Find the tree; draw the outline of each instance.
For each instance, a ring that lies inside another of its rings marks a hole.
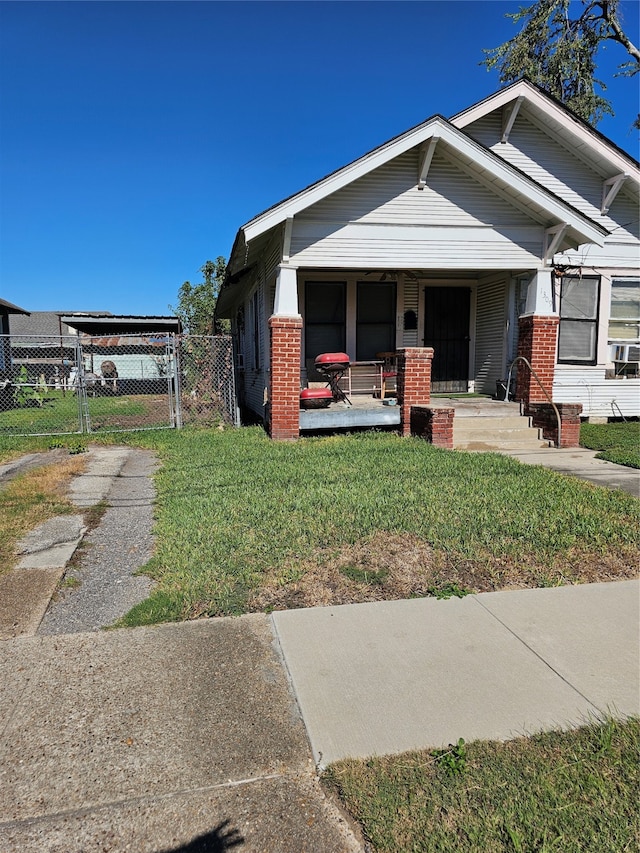
[[[200,335],[212,335],[220,330],[215,328],[214,313],[217,300],[226,272],[226,259],[220,255],[215,262],[208,259],[199,271],[203,274],[204,282],[192,285],[188,280],[183,283],[178,292],[178,307],[169,306],[170,310],[180,319],[184,331],[191,334]]]
[[[598,50],[606,41],[613,41],[622,46],[631,58],[619,66],[619,76],[632,76],[640,72],[640,52],[623,31],[618,10],[620,0],[582,0],[580,14],[570,18],[571,0],[537,0],[531,5],[506,15],[516,24],[523,23],[522,29],[515,37],[495,48],[483,50],[485,57],[482,63],[490,70],[498,69],[501,83],[511,83],[525,76],[557,98],[578,115],[595,126],[607,114],[614,114],[609,101],[595,90],[597,84],[604,92],[606,85],[595,77]],[[635,127],[639,126],[640,118],[635,120]]]

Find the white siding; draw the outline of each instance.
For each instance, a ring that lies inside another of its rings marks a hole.
[[[291,262],[307,266],[380,267],[478,269],[502,268],[537,265],[542,250],[543,227],[493,191],[472,178],[450,161],[435,153],[424,191],[417,188],[418,153],[410,151],[309,208],[294,219],[291,248]]]
[[[501,125],[501,114],[496,112],[474,123],[466,131],[506,160],[558,196],[612,232],[612,236],[606,241],[618,244],[638,244],[639,235],[637,194],[633,193],[626,187],[621,190],[614,201],[608,214],[603,216],[600,211],[604,178],[578,158],[575,153],[562,146],[557,140],[521,113],[517,118],[507,143],[500,143]]]
[[[619,417],[640,417],[640,379],[605,379],[605,370],[602,366],[588,367],[579,367],[563,365],[556,365],[553,389],[553,398],[555,402],[581,403],[583,407],[582,416]]]
[[[415,312],[416,317],[419,321],[419,284],[417,280],[412,280],[405,276],[403,313],[409,311]],[[402,337],[402,346],[408,347],[419,346],[418,335],[418,328],[411,330],[403,330]]]
[[[496,392],[496,381],[504,378],[504,347],[506,324],[506,283],[504,279],[480,282],[477,289],[476,304],[475,371],[475,388],[479,393],[492,394]]]

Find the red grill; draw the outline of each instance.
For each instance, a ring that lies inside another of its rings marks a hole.
[[[315,365],[317,370],[322,373],[327,373],[339,371],[344,371],[350,366],[350,358],[346,353],[340,352],[326,353],[320,355],[315,358]]]
[[[339,383],[350,366],[350,359],[347,353],[341,352],[319,354],[315,359],[315,367],[318,372],[326,377],[327,381],[327,388],[330,389],[334,401],[339,402],[345,402],[351,406],[351,401],[339,386]]]
[[[307,388],[302,390],[300,395],[301,407],[306,409],[321,408],[325,408],[329,406],[333,398],[333,394],[329,387],[323,388]]]

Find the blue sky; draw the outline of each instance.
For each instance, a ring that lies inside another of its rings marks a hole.
[[[167,314],[183,280],[200,281],[199,267],[209,258],[229,255],[237,228],[257,213],[437,112],[448,117],[500,88],[496,75],[479,66],[483,48],[495,47],[518,31],[504,15],[525,4],[508,0],[459,0],[416,2],[0,2],[0,296],[29,310],[105,310],[125,314]],[[637,133],[629,130],[637,108],[637,83],[611,79],[616,65],[627,58],[621,48],[610,46],[599,69],[617,114],[598,128],[637,158]],[[621,4],[628,33],[637,44],[639,3],[627,0]]]

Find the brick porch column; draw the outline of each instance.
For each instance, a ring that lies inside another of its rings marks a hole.
[[[526,315],[519,318],[519,330],[518,355],[527,358],[551,399],[553,385],[556,357],[559,320],[557,315],[544,316],[540,315]],[[547,398],[531,373],[523,362],[517,363],[516,399],[524,401],[526,411],[530,403],[546,402]]]
[[[269,414],[268,423],[268,431],[271,438],[277,440],[296,440],[299,436],[300,379],[302,318],[299,316],[274,315],[269,318],[270,342]]]
[[[411,434],[411,406],[430,403],[431,367],[434,352],[433,348],[417,347],[406,347],[397,350],[398,363],[397,386],[397,396],[401,414],[401,432],[404,437]]]

